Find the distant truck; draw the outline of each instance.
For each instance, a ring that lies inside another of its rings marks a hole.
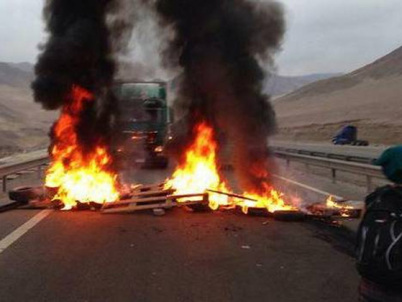
[[[357,127],[351,125],[347,125],[337,132],[335,136],[333,137],[332,142],[336,145],[349,145],[364,146],[368,146],[369,142],[365,140],[359,140],[358,138],[358,134]]]
[[[172,115],[167,103],[167,83],[155,81],[151,82],[135,81],[122,81],[116,83],[114,89],[118,102],[119,111],[116,123],[117,125],[117,133],[114,145],[117,158],[122,159],[125,164],[136,162],[147,168],[168,168],[169,160],[165,152],[165,146],[171,137],[170,128],[172,121]]]

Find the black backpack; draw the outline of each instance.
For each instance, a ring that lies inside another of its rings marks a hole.
[[[402,187],[386,186],[376,190],[366,198],[366,212],[359,227],[357,241],[357,268],[361,276],[373,282],[391,287],[395,287],[400,288],[402,284]]]

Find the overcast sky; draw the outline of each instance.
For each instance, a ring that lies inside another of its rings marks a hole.
[[[288,30],[285,39],[282,52],[277,57],[278,72],[285,75],[297,75],[315,73],[348,72],[366,64],[384,55],[402,45],[402,0],[280,0],[285,4]],[[0,61],[17,62],[28,61],[34,63],[38,52],[36,47],[45,38],[41,17],[41,12],[43,0],[0,0]]]

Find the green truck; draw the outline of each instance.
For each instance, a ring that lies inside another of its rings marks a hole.
[[[115,84],[115,94],[118,100],[118,106],[119,110],[116,123],[117,129],[115,137],[114,148],[117,158],[125,165],[133,163],[141,164],[142,167],[149,168],[168,168],[169,160],[165,152],[166,143],[171,139],[170,126],[172,122],[172,112],[168,106],[167,101],[167,83],[155,81],[149,82],[127,81],[122,81]]]

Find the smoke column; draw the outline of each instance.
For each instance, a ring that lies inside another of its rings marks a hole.
[[[215,125],[215,128],[223,130],[233,147],[232,158],[241,187],[245,190],[263,191],[263,184],[269,182],[269,170],[267,137],[275,131],[275,114],[269,102],[269,96],[262,94],[262,84],[267,74],[261,67],[262,63],[272,65],[272,56],[279,48],[285,29],[282,6],[273,1],[221,0],[156,0],[156,9],[159,14],[162,26],[173,30],[174,35],[164,53],[164,62],[172,65],[180,65],[183,69],[180,93],[180,106],[185,107],[192,115],[189,119],[196,123],[198,117],[205,118]]]
[[[95,101],[88,104],[81,114],[80,121],[76,128],[80,146],[91,151],[99,140],[108,145],[111,138],[111,127],[112,119],[115,112],[114,99],[111,89],[116,68],[115,59],[115,54],[123,49],[131,33],[133,22],[126,16],[120,17],[122,8],[127,6],[129,0],[46,0],[43,13],[49,38],[43,47],[35,68],[36,77],[32,84],[35,102],[40,103],[45,109],[52,110],[58,109],[72,103],[71,91],[74,86],[79,86],[90,92]],[[52,144],[56,144],[55,139],[51,132]],[[129,10],[124,9],[125,14],[129,14]]]
[[[111,56],[111,48],[108,29],[106,25],[106,14],[114,1],[110,0],[48,0],[45,5],[44,16],[50,36],[48,41],[44,46],[35,68],[36,78],[33,85],[35,101],[40,103],[47,109],[58,109],[66,102],[72,85],[78,85],[92,92],[99,92],[99,87],[110,87],[114,73],[115,66]]]

